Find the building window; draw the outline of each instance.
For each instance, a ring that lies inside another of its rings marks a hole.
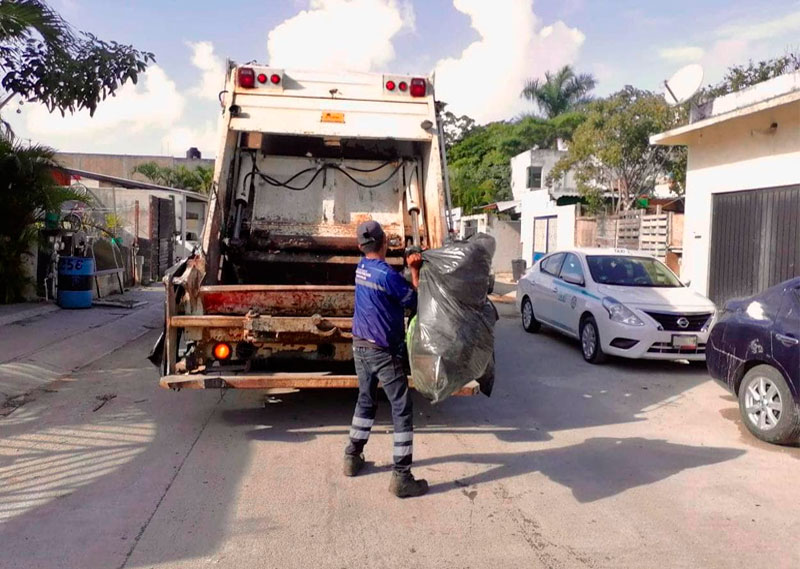
[[[540,166],[529,166],[527,169],[527,189],[542,189],[542,172],[543,168]]]

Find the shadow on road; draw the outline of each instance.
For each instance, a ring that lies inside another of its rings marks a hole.
[[[577,445],[562,448],[516,453],[463,454],[420,460],[416,466],[429,466],[452,462],[494,465],[494,467],[475,475],[459,479],[456,484],[444,483],[431,487],[432,493],[449,491],[456,488],[491,482],[539,471],[553,481],[571,489],[576,500],[582,503],[591,502],[615,495],[635,487],[648,485],[663,480],[684,470],[731,460],[746,452],[738,449],[689,446],[637,437],[633,438],[591,438]]]

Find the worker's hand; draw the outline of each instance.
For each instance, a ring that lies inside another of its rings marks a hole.
[[[422,255],[418,253],[414,253],[407,257],[407,263],[410,268],[415,269],[420,269],[423,263]]]

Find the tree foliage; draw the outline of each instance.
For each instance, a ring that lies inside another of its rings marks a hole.
[[[213,168],[209,166],[199,165],[194,168],[189,168],[182,165],[171,167],[160,166],[156,162],[150,161],[138,165],[133,169],[132,174],[138,173],[154,183],[174,188],[190,190],[208,194],[213,184]]]
[[[135,83],[148,64],[154,61],[153,53],[139,51],[130,46],[101,40],[91,34],[82,32],[74,33],[67,22],[43,0],[1,0],[0,5],[0,69],[3,75],[0,83],[5,90],[29,100],[43,103],[48,109],[72,112],[87,108],[92,116],[99,102],[111,95],[128,80]]]
[[[555,72],[546,72],[544,81],[537,79],[528,80],[521,94],[522,97],[535,103],[546,118],[553,118],[573,110],[591,100],[589,94],[596,85],[596,79],[590,74],[576,74],[571,66],[567,65]]]
[[[590,204],[601,204],[605,197],[611,198],[617,212],[630,209],[639,196],[651,195],[658,180],[671,172],[678,177],[685,159],[685,153],[673,151],[667,147],[650,145],[650,136],[675,126],[681,117],[659,95],[629,87],[622,90],[604,99],[596,100],[588,105],[586,119],[575,131],[567,155],[560,160],[548,176],[547,183],[551,184],[565,175],[569,169],[573,172],[580,192]]]
[[[704,89],[701,94],[701,98],[708,100],[741,90],[761,82],[766,81],[785,74],[800,70],[800,52],[789,52],[782,56],[757,62],[749,60],[747,64],[735,65],[730,67],[721,81]]]
[[[514,122],[498,122],[473,128],[468,135],[452,146],[448,152],[451,188],[454,205],[462,207],[465,213],[471,213],[476,207],[497,201],[512,200],[510,159],[521,152],[535,147],[544,148],[551,147],[557,138],[570,139],[575,129],[584,118],[579,113],[568,113],[550,120],[534,117],[526,117]]]
[[[24,257],[36,235],[35,222],[47,211],[59,212],[62,202],[85,197],[71,189],[58,187],[51,170],[58,165],[54,159],[55,150],[41,146],[25,146],[0,137],[0,224],[0,304],[19,300],[26,283],[22,268]]]
[[[455,144],[461,141],[473,131],[476,127],[476,121],[472,118],[466,115],[457,116],[452,112],[444,110],[447,104],[443,102],[438,102],[442,122],[442,126],[445,142],[445,146],[448,150]]]

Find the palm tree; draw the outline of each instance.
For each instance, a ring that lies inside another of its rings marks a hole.
[[[551,119],[573,109],[577,106],[592,99],[588,94],[596,85],[596,79],[590,74],[576,74],[571,66],[567,65],[554,73],[546,72],[544,81],[538,79],[528,80],[520,96],[535,103],[548,119]]]
[[[78,199],[85,201],[85,197],[75,190],[58,186],[53,175],[53,169],[59,167],[54,158],[55,151],[46,147],[33,145],[29,147],[0,136],[0,234],[0,304],[18,300],[26,284],[23,268],[23,258],[36,234],[36,222],[42,219],[46,212],[59,212],[63,202]]]

